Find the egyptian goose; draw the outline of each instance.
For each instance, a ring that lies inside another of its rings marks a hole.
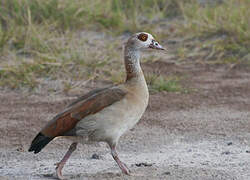
[[[152,48],[153,49],[164,50],[162,46],[155,40],[151,34],[145,32],[141,32],[133,35],[127,42],[125,47],[124,56],[125,66],[127,75],[125,83],[119,85],[106,88],[93,90],[78,99],[68,106],[65,110],[54,117],[37,135],[33,140],[29,149],[29,151],[36,153],[40,152],[50,141],[57,137],[70,137],[73,142],[63,158],[57,165],[56,170],[57,177],[60,179],[64,179],[61,171],[70,156],[76,148],[78,143],[95,142],[107,142],[111,149],[111,154],[124,174],[130,175],[130,172],[126,165],[120,160],[116,151],[116,146],[121,135],[134,126],[139,120],[143,114],[148,104],[149,94],[147,86],[140,64],[140,54],[141,50]]]

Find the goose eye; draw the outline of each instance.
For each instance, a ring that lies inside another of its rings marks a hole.
[[[148,36],[149,35],[142,33],[138,35],[138,39],[145,42],[146,40],[147,42],[148,37]]]

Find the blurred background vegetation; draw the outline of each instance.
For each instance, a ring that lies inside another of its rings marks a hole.
[[[124,74],[122,58],[122,42],[129,34],[140,31],[152,32],[160,42],[167,46],[174,42],[176,46],[168,52],[173,55],[176,61],[182,62],[195,61],[206,63],[235,64],[250,60],[250,0],[227,0],[223,1],[213,0],[133,0],[97,0],[93,1],[83,0],[2,0],[0,7],[0,87],[16,89],[25,88],[32,90],[36,89],[45,81],[55,81],[61,78],[63,85],[63,90],[67,91],[81,85],[72,82],[82,81],[86,82],[97,79],[111,81],[115,83],[124,81],[122,75]],[[168,79],[161,76],[149,75],[148,81],[158,90],[168,90],[167,83],[174,84],[175,89],[180,90],[175,77]],[[159,57],[149,56],[144,61],[153,61],[164,58],[164,54]]]

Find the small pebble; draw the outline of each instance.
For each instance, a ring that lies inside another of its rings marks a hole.
[[[146,166],[144,167],[151,166],[155,163],[148,163],[144,162],[146,163],[142,162],[144,163],[139,163],[135,164],[137,167]]]
[[[24,151],[23,147],[19,147],[15,150],[19,152],[24,152]]]
[[[100,156],[98,154],[94,153],[91,158],[92,159],[100,159]]]
[[[163,175],[170,175],[172,173],[168,172],[164,172]]]
[[[227,155],[231,154],[231,152],[227,151],[220,153],[223,155]]]
[[[44,177],[53,177],[53,174],[43,174]]]

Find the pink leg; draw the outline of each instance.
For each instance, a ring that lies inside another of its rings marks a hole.
[[[71,144],[68,150],[61,161],[58,163],[56,163],[56,172],[58,179],[63,180],[61,179],[65,179],[62,174],[62,172],[61,172],[65,164],[73,152],[76,150],[77,144],[76,142],[75,142]]]
[[[120,160],[116,151],[116,145],[112,145],[110,146],[111,150],[111,153],[113,158],[116,162],[124,174],[129,175],[130,175],[130,171],[126,165],[125,163],[124,163]]]

